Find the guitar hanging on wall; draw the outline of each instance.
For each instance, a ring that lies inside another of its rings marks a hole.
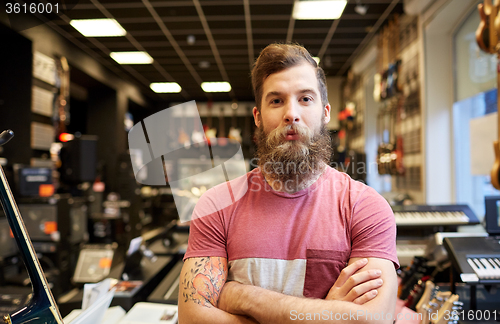
[[[5,213],[19,250],[28,272],[32,286],[33,294],[29,303],[12,314],[6,315],[3,319],[5,323],[12,324],[44,323],[45,324],[64,324],[42,269],[23,221],[2,167],[0,165],[0,202]],[[6,130],[0,134],[0,147],[8,142],[15,134],[10,130]]]
[[[67,126],[70,122],[70,117],[69,102],[70,98],[69,91],[70,84],[69,65],[65,57],[61,57],[56,60],[57,74],[56,78],[59,85],[59,89],[58,94],[56,94],[55,106],[53,120],[54,118],[54,124],[56,131],[56,135],[67,132]]]
[[[500,190],[500,112],[498,108],[497,109],[497,114],[498,118],[497,127],[498,133],[496,142],[495,140],[494,142],[495,162],[491,171],[491,182],[494,187],[498,190]],[[498,41],[498,36],[500,32],[500,15],[498,15],[499,10],[500,6],[500,0],[495,0],[494,10],[497,15],[494,20],[494,28],[492,28],[496,33],[496,37],[497,43],[495,49],[497,54],[497,108],[500,104],[500,95],[498,91],[498,84],[500,84],[500,66],[498,62],[500,59],[500,51]]]
[[[483,4],[478,4],[478,10],[480,15],[481,21],[476,31],[476,40],[479,47],[484,51],[490,54],[497,54],[497,107],[500,103],[500,94],[498,90],[498,86],[500,83],[500,67],[498,64],[498,60],[500,57],[500,47],[498,43],[498,36],[500,33],[500,18],[498,14],[500,6],[500,0],[496,0],[493,6],[491,0],[485,0]],[[491,183],[496,189],[500,190],[500,111],[497,109],[498,121],[498,139],[493,143],[495,155],[495,161],[491,171]]]

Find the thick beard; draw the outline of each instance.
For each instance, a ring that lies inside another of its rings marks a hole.
[[[324,166],[329,164],[332,152],[330,134],[324,123],[321,126],[320,130],[313,133],[308,128],[294,124],[275,129],[268,134],[264,133],[262,122],[261,125],[256,131],[257,148],[256,157],[260,168],[267,180],[278,181],[285,185],[291,181],[297,188],[301,187],[316,175],[324,170]],[[299,136],[299,140],[285,140],[288,130],[294,130]]]

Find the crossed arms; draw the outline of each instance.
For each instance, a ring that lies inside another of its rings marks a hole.
[[[236,282],[226,282],[228,271],[226,258],[217,257],[187,258],[181,271],[179,291],[179,324],[198,323],[271,323],[275,324],[293,323],[306,318],[305,314],[319,314],[307,323],[375,323],[385,324],[393,323],[397,289],[396,276],[393,263],[388,260],[376,258],[361,259],[351,258],[348,265],[342,272],[325,299],[302,298],[290,296],[253,286],[240,284]]]

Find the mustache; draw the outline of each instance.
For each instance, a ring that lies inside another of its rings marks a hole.
[[[271,146],[278,145],[286,141],[284,140],[290,131],[298,135],[301,141],[310,142],[313,135],[311,131],[306,127],[295,124],[290,124],[292,125],[287,125],[283,127],[272,130],[267,136],[266,145]]]

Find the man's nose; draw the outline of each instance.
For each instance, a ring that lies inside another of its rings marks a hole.
[[[300,120],[298,105],[297,103],[292,101],[293,102],[289,102],[285,107],[285,110],[283,118],[285,123],[288,124],[298,123]]]

